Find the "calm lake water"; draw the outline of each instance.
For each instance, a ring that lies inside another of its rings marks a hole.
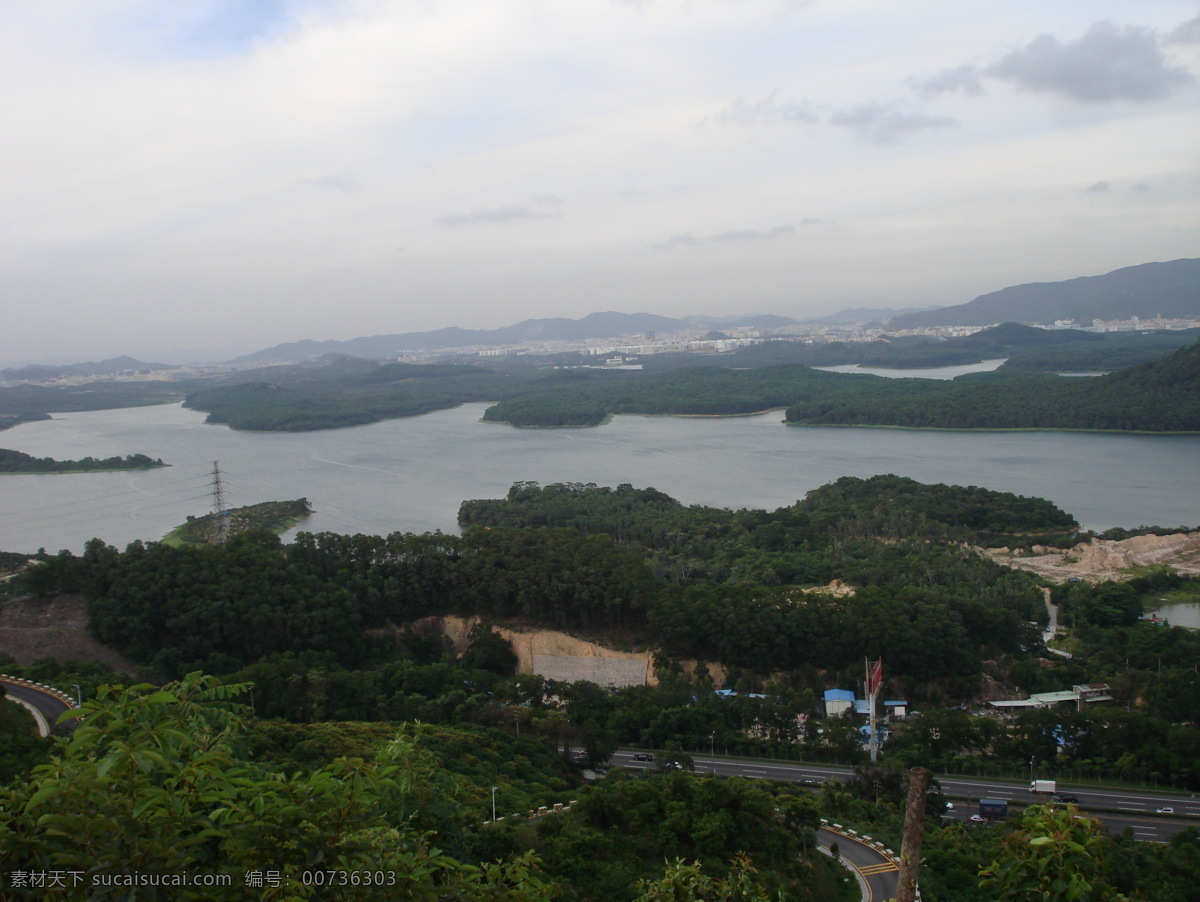
[[[930,378],[946,380],[953,379],[960,375],[981,372],[989,372],[998,369],[1008,358],[996,358],[982,361],[978,363],[930,368],[917,368],[901,369],[877,367],[865,367],[855,364],[850,364],[815,368],[830,372],[868,374],[879,375],[891,378]]]
[[[1180,603],[1164,606],[1155,611],[1155,615],[1166,620],[1168,625],[1200,630],[1200,603]]]
[[[923,481],[970,485],[1050,498],[1088,527],[1200,524],[1200,436],[1146,436],[1043,432],[948,432],[858,428],[795,428],[782,425],[782,411],[741,418],[666,418],[623,416],[604,426],[584,429],[524,430],[479,421],[486,404],[472,404],[432,414],[348,429],[294,434],[241,432],[203,423],[204,415],[175,405],[65,414],[0,433],[0,446],[61,460],[142,453],[165,460],[171,467],[147,471],[0,477],[0,550],[27,552],[67,548],[77,552],[93,536],[119,547],[137,539],[157,540],[186,519],[212,510],[212,463],[219,460],[228,506],[307,497],[317,512],[300,528],[309,531],[380,534],[396,531],[456,531],[457,506],[465,499],[503,496],[515,480],[654,486],[689,504],[772,509],[793,503],[812,489],[846,475],[900,474]]]

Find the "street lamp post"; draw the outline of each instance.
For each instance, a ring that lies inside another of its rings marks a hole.
[[[492,801],[492,821],[495,822],[496,820],[496,790],[499,788],[496,786],[491,787]]]
[[[70,683],[76,691],[76,699],[78,707],[82,707],[82,692],[80,684],[76,683]]]

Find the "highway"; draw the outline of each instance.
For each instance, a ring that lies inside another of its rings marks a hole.
[[[1059,782],[1058,793],[1076,797],[1081,811],[1098,818],[1111,833],[1130,827],[1135,838],[1143,841],[1164,842],[1187,827],[1200,827],[1200,799],[1193,794],[1075,786]],[[696,772],[793,782],[816,787],[830,778],[846,779],[853,774],[851,767],[692,755]],[[1028,791],[1028,783],[984,778],[940,777],[934,776],[954,808],[946,813],[947,819],[967,820],[975,812],[980,797],[1007,800],[1014,813],[1026,805],[1039,803],[1044,800]],[[623,750],[613,755],[612,764],[633,768],[654,768],[654,763],[632,761],[633,750]],[[1155,812],[1162,807],[1174,808],[1173,815],[1160,815]]]

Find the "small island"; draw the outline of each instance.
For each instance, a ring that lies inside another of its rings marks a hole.
[[[164,537],[164,543],[175,546],[217,544],[221,541],[223,531],[226,536],[250,530],[266,530],[280,535],[311,515],[312,509],[305,497],[297,500],[267,502],[231,509],[221,515],[212,513],[198,517],[189,516],[187,521],[174,529]],[[221,518],[225,519],[225,529],[222,530]]]
[[[48,457],[36,458],[26,453],[8,449],[0,449],[0,473],[33,474],[105,471],[133,469],[147,469],[168,466],[159,458],[151,458],[143,453],[102,459],[97,459],[90,456],[77,460],[57,460]]]

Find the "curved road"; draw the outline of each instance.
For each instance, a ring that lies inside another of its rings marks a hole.
[[[898,890],[899,869],[895,862],[876,849],[861,840],[822,827],[818,832],[820,846],[829,850],[836,843],[841,861],[851,866],[860,877],[860,884],[864,889],[863,902],[879,902],[894,898]]]
[[[34,711],[34,716],[38,721],[39,731],[44,736],[49,734],[53,729],[59,716],[66,711],[72,710],[75,706],[68,703],[52,690],[43,689],[17,682],[5,677],[0,677],[0,684],[9,698],[16,700]]]

